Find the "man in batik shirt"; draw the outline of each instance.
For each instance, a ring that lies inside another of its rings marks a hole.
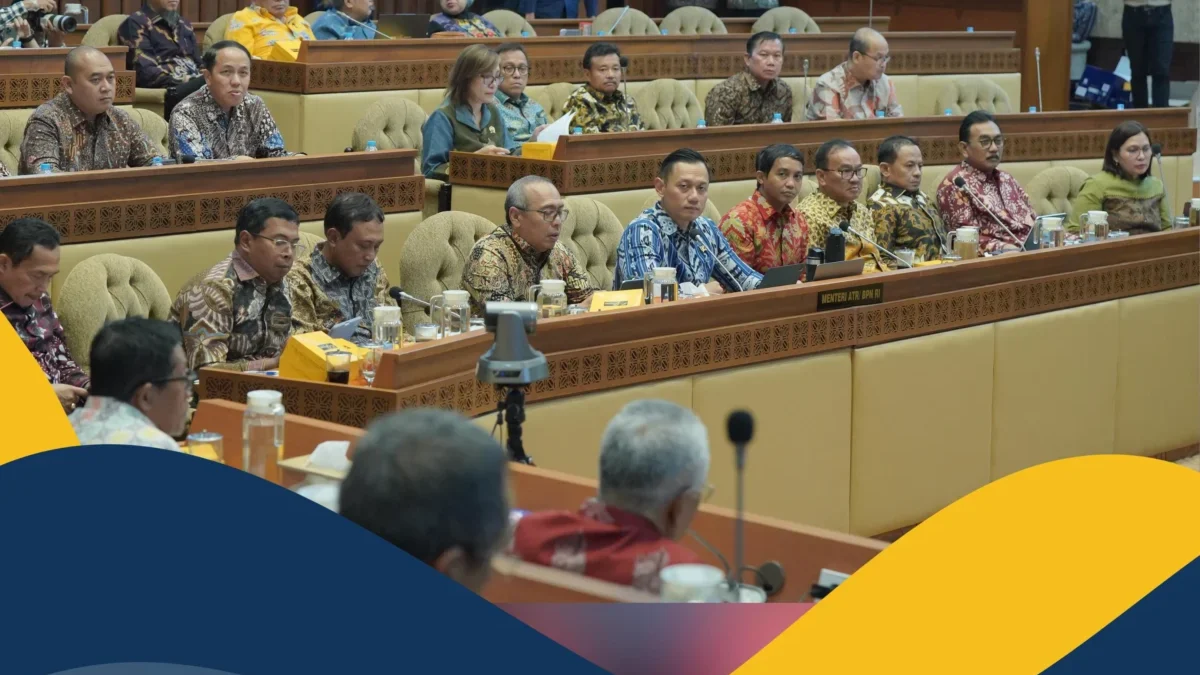
[[[481,316],[488,302],[521,301],[527,299],[528,288],[546,279],[563,279],[569,304],[585,304],[596,289],[590,277],[579,261],[559,239],[562,225],[569,213],[553,183],[542,177],[528,176],[518,180],[509,188],[506,198],[506,223],[476,243],[463,270],[462,287],[471,295],[472,311]]]
[[[62,92],[37,108],[27,121],[21,146],[20,174],[38,174],[44,164],[51,172],[67,172],[147,166],[159,155],[150,139],[128,112],[112,105],[116,90],[114,69],[108,57],[95,48],[80,45],[67,54],[64,75],[61,79]]]
[[[528,82],[530,68],[527,56],[523,47],[516,43],[506,43],[497,48],[497,52],[500,58],[500,67],[503,79],[496,92],[496,105],[507,128],[509,137],[514,143],[522,143],[535,140],[537,135],[548,125],[547,115],[541,104],[529,97],[525,92]]]
[[[882,258],[876,246],[881,234],[874,224],[869,207],[857,201],[866,172],[858,153],[850,143],[842,139],[832,139],[819,147],[814,159],[818,189],[800,202],[798,209],[809,225],[809,237],[813,246],[824,248],[830,231],[846,222],[851,231],[845,233],[845,259],[866,258],[865,271],[884,270]]]
[[[672,153],[663,160],[654,184],[660,200],[641,213],[624,231],[618,245],[613,288],[619,288],[622,281],[652,277],[655,267],[675,267],[677,283],[688,282],[704,288],[711,294],[752,290],[762,282],[762,276],[739,258],[714,221],[702,215],[706,205],[710,174],[706,159],[698,152],[685,148]]]
[[[337,324],[356,317],[362,319],[350,341],[362,345],[372,341],[373,309],[380,305],[395,306],[396,302],[387,295],[391,285],[385,272],[375,259],[384,241],[383,210],[368,196],[360,193],[346,192],[337,196],[327,210],[324,219],[326,241],[319,244],[309,256],[297,259],[288,275],[287,281],[292,309],[293,333],[327,332]]]
[[[1004,149],[1004,137],[991,114],[981,110],[967,114],[960,126],[960,148],[964,161],[948,173],[937,190],[937,201],[948,229],[968,226],[979,228],[980,252],[994,253],[1020,250],[1032,229],[1036,215],[1026,192],[1011,175],[998,169]],[[962,189],[955,184],[958,177],[965,181]]]
[[[291,331],[291,307],[286,279],[295,258],[303,254],[305,248],[300,243],[297,214],[287,203],[275,198],[262,198],[250,202],[239,214],[235,232],[235,250],[212,268],[193,279],[180,292],[171,308],[171,319],[181,327],[189,368],[193,370],[208,366],[245,371],[276,369],[284,345]]]
[[[190,22],[178,13],[180,0],[145,0],[141,8],[130,15],[121,25],[117,33],[119,42],[129,48],[128,59],[130,68],[136,71],[136,87],[165,89],[179,86],[192,79],[200,76],[201,57],[198,43]]]
[[[583,67],[586,73],[587,83],[573,91],[564,105],[564,113],[575,113],[569,126],[582,129],[583,134],[634,131],[643,129],[634,101],[626,97],[620,89],[622,78],[622,58],[617,47],[610,43],[594,43],[587,49],[583,58]]]
[[[818,78],[806,109],[805,118],[809,121],[875,118],[881,111],[885,117],[899,117],[903,115],[894,87],[885,73],[890,57],[888,43],[880,33],[868,28],[861,28],[852,35],[848,60]]]
[[[710,91],[705,100],[706,125],[710,126],[771,123],[777,113],[783,122],[791,122],[793,114],[793,94],[787,83],[779,79],[784,57],[784,46],[779,34],[764,31],[755,34],[748,40],[745,61],[745,70],[720,83]]]
[[[655,594],[660,593],[660,571],[668,565],[700,562],[696,553],[680,543],[708,490],[707,479],[710,457],[705,426],[690,410],[663,400],[641,400],[628,404],[609,423],[602,440],[598,497],[585,503],[578,512],[560,511],[536,512],[522,516],[514,530],[511,552],[524,560],[569,571]]]
[[[880,146],[878,153],[882,184],[868,199],[876,229],[880,231],[879,245],[890,250],[906,249],[914,251],[914,262],[938,260],[948,245],[945,229],[935,202],[920,189],[923,166],[922,151],[913,138],[898,135],[887,138]],[[903,264],[888,260],[886,264],[893,269],[905,267]]]
[[[13,221],[0,231],[0,310],[44,372],[65,410],[70,412],[87,393],[90,380],[73,358],[66,347],[63,329],[51,305],[47,292],[51,280],[58,272],[60,255],[59,234],[52,226],[38,219],[22,218]]]
[[[206,84],[179,103],[171,115],[169,134],[170,152],[174,158],[191,157],[199,159],[246,159],[288,156],[292,154],[285,150],[284,141],[269,110],[260,97],[249,93],[251,66],[251,58],[245,47],[233,41],[220,41],[203,55],[203,74]]]
[[[777,144],[766,147],[757,154],[756,162],[758,187],[751,197],[735,207],[721,220],[720,228],[731,247],[743,261],[761,274],[772,268],[803,263],[807,257],[809,225],[793,204],[800,191],[803,174],[803,156],[793,145]]]

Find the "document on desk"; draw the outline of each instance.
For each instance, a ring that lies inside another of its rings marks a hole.
[[[537,136],[536,141],[541,142],[556,143],[559,137],[563,135],[569,135],[570,131],[570,123],[574,116],[573,112],[564,115],[545,127]]]

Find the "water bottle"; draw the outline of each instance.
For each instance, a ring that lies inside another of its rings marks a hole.
[[[972,33],[974,32],[974,28],[973,26],[969,26],[966,28],[966,32],[968,33]]]
[[[151,166],[158,167],[163,166],[163,159],[159,156],[154,156],[151,161]]]
[[[1122,103],[1118,103],[1117,106],[1117,110],[1124,110],[1125,108],[1125,104]]]
[[[791,26],[788,30],[789,35],[790,34],[795,34],[798,32],[796,28],[792,27]]]
[[[667,29],[661,29],[660,33],[664,36],[668,35],[668,33]]]
[[[944,116],[952,116],[953,114],[952,109],[948,108],[947,107],[944,111]]]
[[[777,112],[773,114],[773,118],[770,124],[782,124],[783,122],[781,113]]]
[[[10,48],[19,49],[24,48],[19,37],[13,41],[9,46]]]
[[[876,118],[885,118],[886,116],[886,111],[884,110],[877,110],[875,114]]]
[[[572,131],[572,135],[582,135],[583,131],[582,127],[574,127]]]
[[[354,40],[353,33],[353,27],[350,25],[346,25],[348,26],[344,29],[343,38],[345,40]]]
[[[280,391],[257,390],[247,393],[247,405],[243,418],[243,470],[267,480],[273,480],[277,473],[277,463],[281,455],[284,441],[284,432],[285,412]]]
[[[377,142],[374,140],[368,140],[366,144],[365,151],[368,152],[374,152],[378,151]]]
[[[699,119],[697,125],[697,129],[702,129],[707,127],[706,123],[704,119]]]
[[[531,36],[530,32],[526,30],[522,30],[520,35],[524,38],[526,38],[531,37]]]
[[[50,163],[41,163],[38,168],[38,173],[48,175],[53,173]]]
[[[1036,113],[1037,111],[1037,107],[1035,106],[1029,106],[1028,111],[1030,113]]]

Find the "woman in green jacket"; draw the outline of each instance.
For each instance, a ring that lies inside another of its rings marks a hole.
[[[1150,135],[1145,126],[1136,121],[1127,121],[1117,126],[1110,136],[1105,153],[1102,171],[1087,180],[1072,205],[1072,218],[1068,228],[1074,231],[1078,230],[1080,217],[1088,211],[1107,211],[1110,230],[1124,230],[1134,234],[1138,234],[1170,229],[1170,209],[1165,200],[1164,186],[1161,180],[1150,175],[1152,152]]]

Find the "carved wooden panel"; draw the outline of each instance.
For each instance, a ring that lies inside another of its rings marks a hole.
[[[0,74],[0,108],[34,108],[48,101],[61,91],[61,73],[55,74]],[[132,104],[134,93],[134,74],[130,71],[118,71],[116,75],[116,88],[114,104]]]

